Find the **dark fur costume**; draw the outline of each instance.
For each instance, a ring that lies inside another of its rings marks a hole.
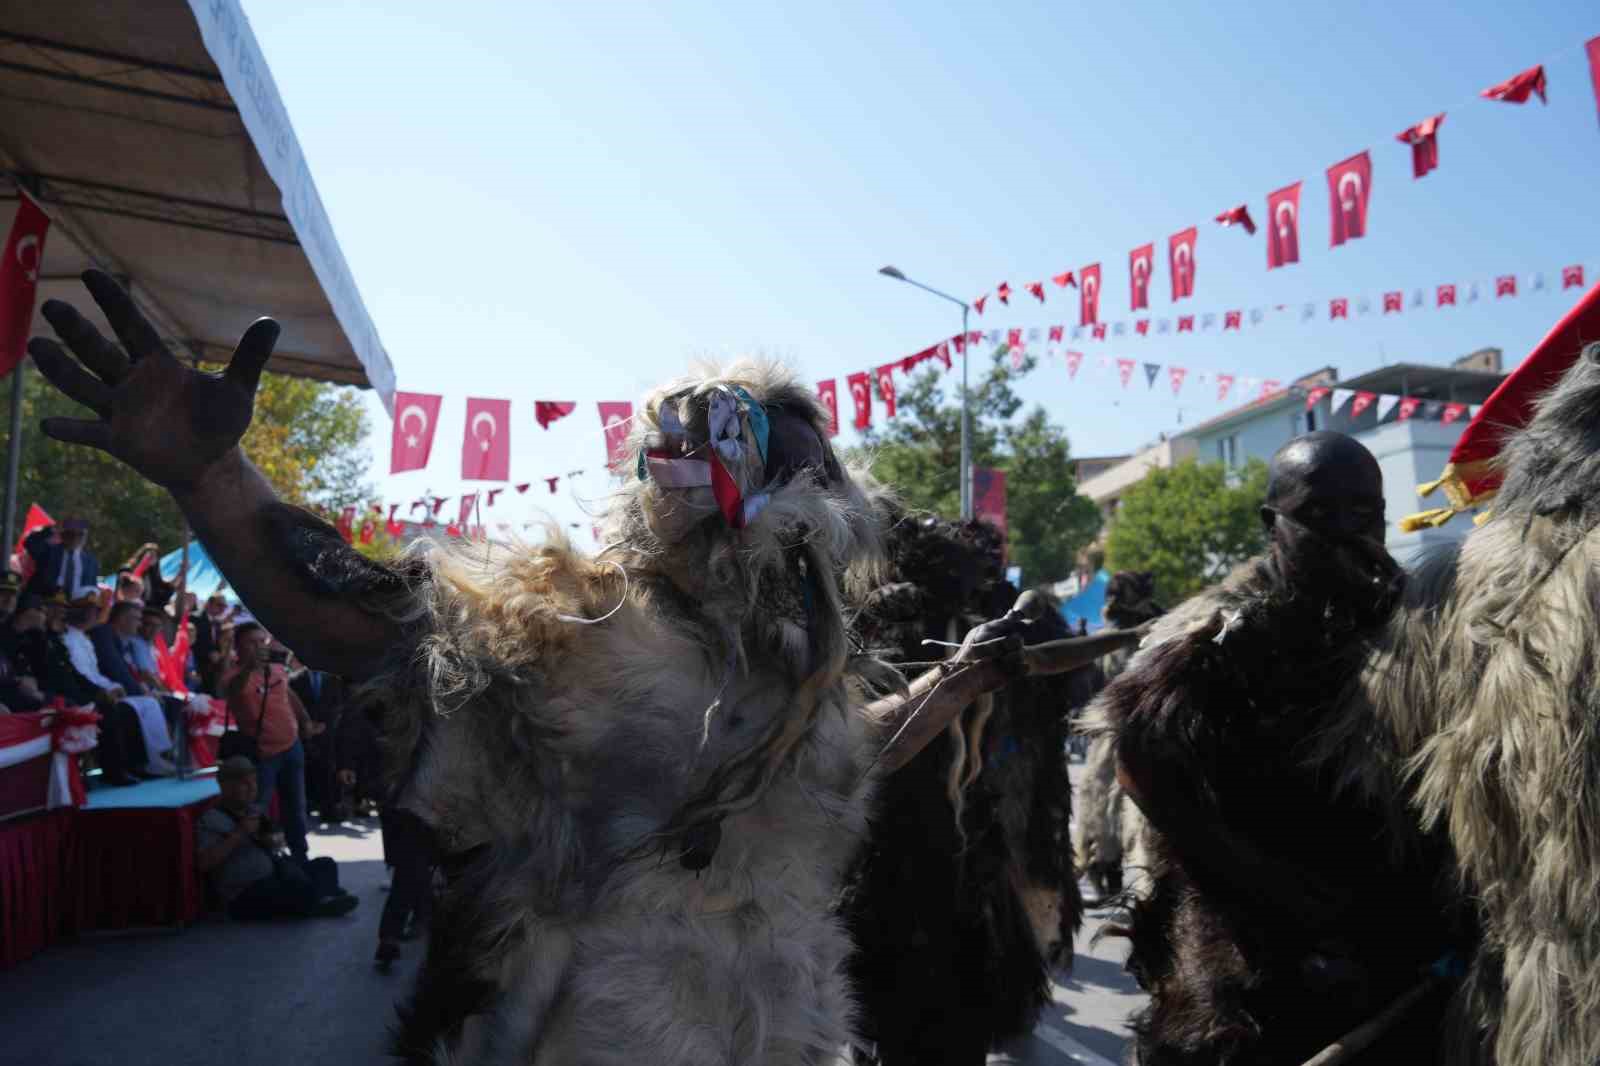
[[[1417,983],[1427,966],[1458,942],[1442,905],[1451,868],[1439,839],[1397,833],[1395,811],[1364,803],[1305,765],[1309,747],[1338,711],[1342,686],[1359,671],[1396,598],[1393,571],[1380,564],[1331,575],[1291,574],[1273,554],[1254,561],[1166,617],[1127,669],[1098,699],[1095,711],[1111,722],[1123,761],[1141,763],[1178,790],[1168,801],[1206,812],[1276,865],[1275,881],[1207,852],[1206,846],[1161,832],[1162,811],[1150,808],[1151,882],[1147,896],[1130,902],[1131,948],[1128,966],[1152,1000],[1133,1020],[1140,1064],[1296,1064],[1370,1017]],[[1357,1061],[1365,1063],[1434,1061],[1443,994],[1436,994]],[[1308,886],[1298,902],[1271,896],[1266,884]]]
[[[962,712],[959,741],[949,729],[908,765],[883,780],[871,820],[872,835],[847,879],[842,906],[856,949],[849,967],[860,1002],[860,1037],[885,1064],[982,1063],[989,1047],[1031,1031],[1039,1009],[1050,1000],[1049,971],[1069,961],[1082,907],[1070,856],[1070,792],[1064,753],[1067,719],[1057,680],[1017,683]],[[938,659],[940,649],[921,646],[921,639],[956,640],[973,624],[1005,613],[1017,593],[1001,576],[998,536],[987,526],[905,518],[890,532],[891,583],[872,594],[856,628],[869,651],[893,662]],[[964,755],[969,771],[977,754],[966,747],[976,737],[983,767],[962,791],[959,819],[951,798],[952,761]],[[1030,642],[1071,635],[1059,613],[1051,609],[1035,622]]]

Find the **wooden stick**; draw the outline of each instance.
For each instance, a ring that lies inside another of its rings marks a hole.
[[[1337,1066],[1348,1061],[1375,1042],[1437,985],[1439,979],[1429,976],[1396,999],[1382,1012],[1346,1034],[1340,1039],[1329,1045],[1311,1059],[1305,1061],[1301,1066]]]

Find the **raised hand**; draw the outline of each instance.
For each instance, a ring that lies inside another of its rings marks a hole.
[[[42,430],[53,439],[103,449],[155,483],[179,493],[192,486],[206,469],[234,449],[250,424],[259,376],[281,333],[276,321],[260,318],[244,332],[223,374],[203,373],[184,366],[162,343],[156,330],[112,277],[92,269],[83,274],[84,283],[123,345],[114,345],[68,303],[50,299],[41,311],[76,360],[54,340],[35,336],[27,347],[37,367],[55,387],[99,416],[96,420],[52,418],[43,421]]]

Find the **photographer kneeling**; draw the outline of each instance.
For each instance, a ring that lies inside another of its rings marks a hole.
[[[246,757],[236,756],[224,760],[217,772],[221,803],[203,813],[196,827],[199,870],[210,879],[225,902],[230,916],[241,921],[288,917],[340,916],[357,907],[358,898],[340,889],[334,859],[323,857],[301,863],[282,854],[281,834],[276,834],[256,805],[257,785],[255,766]]]

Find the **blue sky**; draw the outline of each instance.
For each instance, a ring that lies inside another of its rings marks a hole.
[[[1155,240],[1158,265],[1150,314],[1170,317],[1164,247],[1170,232],[1199,225],[1194,312],[1323,301],[1314,325],[1292,316],[1256,330],[1076,344],[1089,358],[1071,383],[1060,360],[1044,360],[1021,390],[1066,426],[1076,455],[1122,452],[1220,411],[1213,388],[1128,387],[1093,366],[1102,355],[1282,380],[1329,363],[1348,376],[1394,361],[1438,362],[1489,344],[1518,359],[1572,301],[1559,291],[1559,267],[1575,261],[1600,272],[1600,215],[1594,208],[1600,129],[1582,44],[1600,31],[1600,13],[1590,4],[1013,4],[1004,5],[360,3],[244,0],[343,248],[405,389],[447,396],[429,470],[388,478],[388,420],[374,400],[374,474],[390,502],[457,493],[464,397],[513,398],[512,478],[536,483],[526,499],[506,494],[488,519],[522,522],[539,506],[562,522],[582,522],[608,490],[596,400],[630,399],[699,358],[758,352],[785,358],[812,380],[843,376],[917,350],[959,328],[957,309],[874,273],[885,263],[964,298],[1100,261],[1106,276],[1101,317],[1128,318],[1127,252]],[[1326,298],[1357,295],[1544,271],[1550,291],[1455,308],[1326,322]],[[1215,226],[1212,216],[1241,201],[1261,220],[1268,191],[1302,179],[1302,263],[1267,273],[1263,236]],[[1329,249],[1325,167],[1370,148],[1375,173],[1366,239]],[[973,329],[1076,322],[1075,289],[1041,307],[1024,293]],[[1396,132],[1442,109],[1441,168],[1417,182]],[[1477,99],[1477,91],[1543,60],[1551,103],[1514,106]],[[578,412],[546,433],[532,423],[534,399],[580,400]],[[590,472],[552,497],[537,479],[577,468]]]

